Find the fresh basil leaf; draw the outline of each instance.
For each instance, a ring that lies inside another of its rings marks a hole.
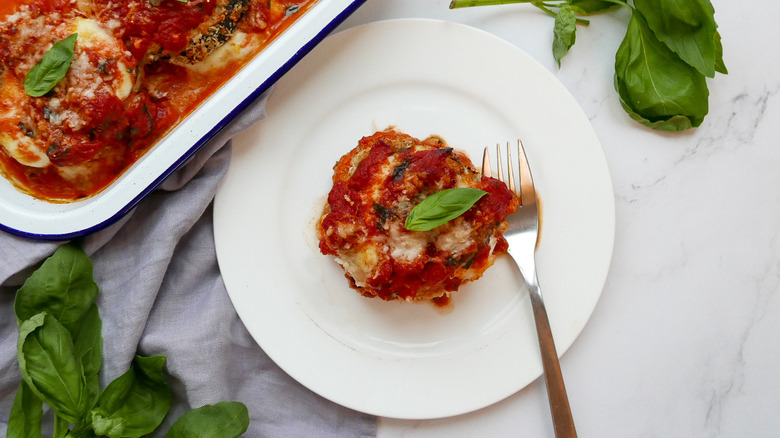
[[[78,423],[85,413],[83,409],[84,375],[82,366],[76,355],[70,332],[51,315],[45,312],[41,312],[24,321],[19,328],[18,349],[19,367],[24,381],[35,395],[53,409],[56,415],[72,423]]]
[[[43,263],[27,280],[17,293],[14,305],[17,317],[21,321],[29,318],[33,315],[45,311],[56,319],[70,332],[76,356],[81,363],[84,372],[85,390],[79,411],[86,412],[94,406],[99,396],[100,391],[98,375],[102,360],[101,353],[102,344],[101,323],[97,307],[94,303],[98,288],[93,279],[91,261],[81,249],[74,245],[64,245]]]
[[[458,217],[467,211],[483,196],[488,193],[482,190],[471,188],[451,188],[430,195],[412,209],[406,219],[405,224],[405,228],[411,231],[428,231]]]
[[[98,287],[93,279],[93,270],[91,261],[79,247],[71,244],[62,246],[51,256],[26,280],[24,284],[17,292],[14,304],[14,309],[19,321],[23,321],[43,311],[50,314],[71,331],[75,330],[79,321],[93,304],[98,292]]]
[[[635,7],[643,16],[657,38],[664,43],[683,60],[694,67],[702,74],[708,77],[714,77],[716,57],[715,34],[717,27],[714,17],[714,9],[709,0],[634,0]]]
[[[561,64],[561,60],[568,52],[575,42],[576,38],[576,17],[573,8],[567,5],[563,5],[555,16],[554,27],[553,54],[559,68]]]
[[[245,405],[239,402],[220,402],[214,405],[207,405],[190,411],[181,416],[171,427],[165,437],[170,438],[209,438],[213,437],[228,438],[240,437],[248,428],[250,421],[248,411]]]
[[[93,304],[82,317],[72,334],[74,341],[74,352],[81,363],[83,368],[85,379],[84,410],[87,411],[93,408],[97,402],[100,395],[100,389],[98,375],[102,362],[102,322],[100,318],[97,306]]]
[[[94,431],[99,435],[105,435],[111,437],[139,437],[150,433],[158,427],[170,410],[172,394],[164,378],[163,370],[165,362],[165,356],[144,357],[136,356],[130,369],[107,386],[101,395],[97,407],[91,411],[91,421]]]
[[[59,81],[65,77],[70,67],[74,54],[77,37],[76,32],[63,40],[56,43],[45,53],[40,62],[31,69],[26,76],[24,85],[26,93],[31,96],[36,97],[42,96],[49,92]]]
[[[704,76],[697,70],[682,60],[664,44],[657,39],[638,11],[633,10],[625,36],[616,54],[615,73],[615,87],[619,95],[621,103],[630,116],[641,123],[654,129],[669,131],[679,131],[699,126],[708,112],[708,98],[709,94]]]
[[[600,0],[570,0],[569,4],[578,14],[589,15],[605,11],[619,6],[613,2]]]
[[[26,383],[22,381],[16,393],[9,418],[7,430],[7,438],[42,438],[41,423],[43,414],[42,405],[42,401],[34,394]]]
[[[106,436],[110,438],[118,438],[123,437],[126,424],[125,419],[120,417],[104,417],[100,411],[92,411],[91,420],[91,428],[100,436]]]
[[[714,68],[716,72],[724,74],[728,74],[728,71],[725,65],[723,58],[723,49],[721,39],[721,35],[716,31],[714,35],[715,47],[715,63]]]

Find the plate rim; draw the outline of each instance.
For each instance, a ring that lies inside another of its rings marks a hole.
[[[588,121],[589,128],[592,132],[598,147],[599,161],[607,172],[605,176],[610,193],[609,217],[610,223],[610,233],[606,258],[606,267],[598,280],[600,286],[594,303],[581,327],[577,331],[569,345],[559,350],[559,355],[563,355],[579,336],[592,315],[601,295],[611,263],[614,248],[615,214],[614,193],[612,183],[603,149]],[[390,412],[370,409],[341,400],[335,400],[332,394],[326,394],[302,382],[300,376],[280,365],[285,372],[317,393],[338,403],[353,409],[371,414],[394,418],[413,419],[427,419],[440,418],[467,413],[490,405],[505,398],[526,386],[529,382],[518,388],[507,388],[507,391],[488,403],[481,403],[477,406],[469,406],[457,411],[431,414],[415,415],[401,415]],[[342,32],[359,32],[363,29],[373,26],[397,23],[411,23],[416,22],[461,27],[470,31],[476,31],[506,44],[511,44],[483,30],[466,25],[443,20],[414,18],[403,18],[399,19],[384,20],[368,23],[348,29]],[[215,241],[219,242],[219,207],[221,200],[222,186],[215,200],[214,217]],[[231,292],[230,279],[225,277],[225,284],[232,301],[243,321],[245,311]],[[226,271],[222,264],[225,258],[219,256],[225,250],[217,243],[217,255],[222,272]],[[534,59],[517,46],[511,45],[513,49],[523,54],[532,62],[541,65]],[[568,91],[559,83],[560,87],[572,100],[584,118],[584,113]],[[247,327],[255,341],[262,345],[250,328]],[[273,353],[266,351],[273,360],[279,364]]]

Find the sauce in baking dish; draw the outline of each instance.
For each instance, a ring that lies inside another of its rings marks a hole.
[[[312,5],[316,0],[4,0],[0,8],[0,172],[21,191],[50,202],[70,202],[90,197],[104,189],[172,128]]]

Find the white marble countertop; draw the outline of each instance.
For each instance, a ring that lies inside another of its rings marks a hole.
[[[368,0],[341,28],[383,19],[410,17],[438,18],[484,29],[520,47],[548,68],[567,88],[588,115],[604,148],[615,190],[617,227],[613,260],[601,300],[582,334],[561,360],[575,420],[581,437],[768,437],[780,434],[780,341],[780,191],[780,57],[774,43],[780,3],[754,0],[739,2],[713,0],[729,73],[710,80],[710,113],[700,128],[681,134],[664,134],[645,129],[629,119],[620,106],[613,87],[614,55],[625,30],[626,10],[592,17],[591,27],[579,27],[576,44],[558,69],[551,54],[552,20],[528,4],[448,10],[449,0]],[[459,417],[421,421],[379,419],[379,438],[553,436],[543,381],[539,380],[497,404]]]

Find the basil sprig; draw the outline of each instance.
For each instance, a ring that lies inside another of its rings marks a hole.
[[[578,17],[606,11],[621,6],[631,8],[631,17],[627,25],[625,36],[616,53],[614,83],[621,105],[631,118],[652,129],[667,131],[681,131],[700,126],[708,112],[709,93],[705,78],[712,78],[717,73],[728,74],[723,58],[723,48],[714,17],[714,8],[709,0],[572,0],[452,0],[450,8],[517,3],[528,3],[555,17],[553,45],[553,56],[558,65],[575,42],[577,24],[588,25],[589,21]]]
[[[54,414],[54,437],[139,437],[152,433],[159,426],[170,410],[172,395],[164,376],[165,356],[135,357],[130,369],[112,382],[101,392],[98,379],[102,356],[102,324],[95,301],[99,289],[92,277],[92,263],[80,248],[69,244],[61,247],[34,272],[17,292],[14,304],[18,327],[18,359],[22,380],[14,400],[8,422],[8,438],[30,438],[42,436],[43,404],[49,405]],[[205,436],[238,437],[248,429],[249,418],[246,406],[239,402],[222,402],[191,410],[173,424],[166,437]]]
[[[444,224],[460,216],[467,211],[480,199],[488,193],[484,191],[472,188],[450,188],[430,195],[414,207],[410,212],[405,221],[405,229],[412,231],[428,231]]]
[[[26,75],[24,85],[26,94],[35,97],[39,97],[44,95],[50,91],[59,81],[65,77],[71,65],[75,49],[75,46],[78,34],[74,33],[63,40],[56,43],[45,53],[40,62],[35,65]]]

